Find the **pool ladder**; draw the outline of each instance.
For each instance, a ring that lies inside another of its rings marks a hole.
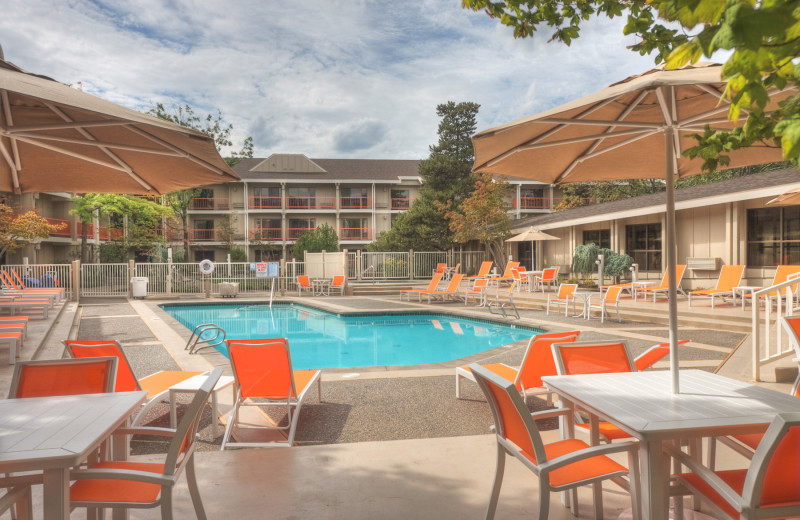
[[[226,333],[222,328],[214,324],[209,323],[197,325],[194,329],[190,338],[185,347],[189,354],[195,354],[202,349],[224,345],[226,338]],[[205,338],[203,335],[209,333]]]

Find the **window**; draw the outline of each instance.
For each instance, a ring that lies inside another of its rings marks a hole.
[[[370,206],[369,202],[368,191],[366,187],[362,188],[340,188],[341,209],[354,209],[369,208]]]
[[[282,239],[281,218],[256,218],[254,221],[254,227],[251,231],[251,240],[278,240]]]
[[[254,249],[254,262],[262,262],[279,261],[281,257],[281,250],[261,249]]]
[[[191,209],[201,210],[205,209],[210,210],[214,210],[214,189],[204,188],[200,190],[198,195],[192,199],[191,204]]]
[[[291,218],[288,223],[287,234],[287,239],[292,240],[296,240],[304,232],[315,229],[316,227],[314,218]]]
[[[602,248],[610,248],[610,230],[605,229],[603,230],[589,230],[583,231],[583,244],[586,245],[593,243]]]
[[[800,264],[800,205],[784,207],[753,209],[747,211],[747,265],[757,267],[796,264]]]
[[[520,191],[520,209],[547,209],[549,206],[549,198],[545,199],[544,190],[542,189],[522,188]]]
[[[405,210],[409,209],[410,205],[410,193],[408,189],[391,189],[391,209],[396,210]]]
[[[307,188],[288,188],[287,208],[292,209],[311,209],[316,207],[315,202],[315,188]]]
[[[626,227],[626,254],[634,258],[634,262],[638,264],[640,271],[661,271],[662,265],[661,230],[661,223],[657,224],[652,224],[630,225]]]
[[[362,240],[371,239],[371,230],[368,226],[368,219],[364,218],[341,218],[340,238],[344,240]]]
[[[195,229],[191,230],[190,237],[194,240],[205,240],[209,241],[214,240],[215,236],[214,225],[214,220],[196,220],[192,223]]]
[[[196,262],[200,262],[200,261],[208,259],[213,261],[215,257],[213,250],[194,250],[194,257]]]
[[[253,190],[253,195],[251,199],[250,206],[251,208],[256,209],[281,208],[281,191],[280,187],[255,187]]]

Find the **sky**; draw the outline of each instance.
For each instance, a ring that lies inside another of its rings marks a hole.
[[[552,32],[546,27],[535,38],[513,39],[512,30],[480,12],[462,9],[460,0],[293,0],[289,2],[254,0],[144,0],[126,1],[44,0],[3,0],[0,40],[6,59],[29,71],[48,76],[108,100],[144,112],[162,102],[170,111],[187,104],[201,115],[220,112],[233,127],[234,148],[239,149],[245,137],[253,136],[256,158],[276,153],[301,153],[313,158],[423,159],[437,140],[437,104],[467,101],[479,103],[478,131],[552,108],[654,67],[653,56],[640,56],[626,48],[636,41],[622,35],[623,19],[591,21],[571,46],[548,41]]]

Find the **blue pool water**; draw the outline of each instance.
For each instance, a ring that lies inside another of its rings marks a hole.
[[[190,330],[202,323],[213,323],[225,329],[228,339],[241,339],[285,337],[289,339],[293,366],[297,369],[408,365],[438,363],[457,359],[530,337],[539,332],[535,329],[515,327],[435,314],[378,315],[342,317],[308,307],[287,304],[263,305],[223,305],[162,305],[163,309]]]

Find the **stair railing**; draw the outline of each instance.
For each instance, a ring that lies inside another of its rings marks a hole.
[[[751,300],[752,308],[752,330],[751,335],[752,347],[752,372],[754,381],[761,381],[760,374],[763,366],[793,353],[793,348],[786,339],[780,323],[780,318],[784,315],[789,315],[797,310],[794,305],[800,283],[800,273],[789,276],[786,281],[773,286],[753,291]],[[762,296],[764,296],[763,339],[761,330],[762,322],[760,317]],[[771,317],[774,300],[776,304],[775,319]],[[768,296],[774,292],[778,293],[778,296]],[[774,342],[772,339],[774,327]]]

